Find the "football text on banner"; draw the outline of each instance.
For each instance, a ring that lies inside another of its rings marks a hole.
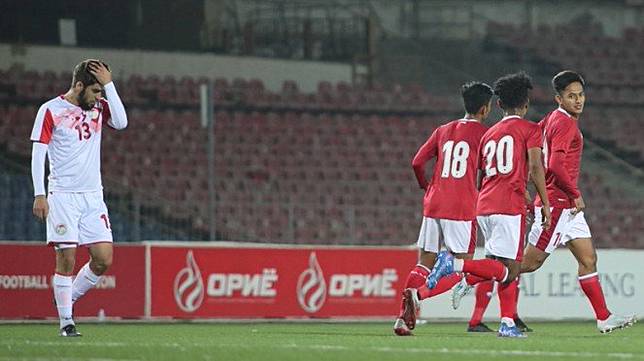
[[[10,243],[0,244],[0,253],[3,259],[0,263],[0,319],[21,319],[57,317],[56,308],[53,304],[52,278],[55,268],[55,256],[53,247],[46,246],[42,243],[28,242],[30,243]],[[97,287],[89,292],[74,305],[74,317],[97,316],[101,308],[107,317],[139,318],[144,316],[144,246],[126,246],[114,245],[114,264],[101,279]],[[83,246],[77,249],[77,257],[74,275],[89,260],[88,252]]]

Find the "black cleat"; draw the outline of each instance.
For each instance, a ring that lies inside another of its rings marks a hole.
[[[65,337],[78,337],[83,336],[76,329],[75,325],[73,324],[69,324],[61,329],[60,332],[60,336]]]
[[[520,331],[523,332],[533,332],[533,329],[532,329],[528,326],[518,317],[514,319],[515,324]]]
[[[488,327],[488,326],[481,322],[481,323],[478,324],[474,326],[468,326],[467,331],[468,332],[497,332],[492,329]]]

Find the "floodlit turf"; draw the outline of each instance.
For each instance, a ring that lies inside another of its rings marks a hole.
[[[88,360],[101,361],[124,360],[297,360],[371,360],[515,360],[644,360],[644,328],[641,324],[605,335],[599,333],[592,322],[582,323],[530,323],[535,330],[527,339],[498,339],[495,334],[469,334],[464,332],[465,324],[433,324],[418,326],[413,337],[397,337],[392,334],[390,324],[376,323],[330,324],[312,323],[210,324],[80,324],[78,329],[85,335],[81,338],[64,338],[57,336],[56,325],[0,325],[0,361]]]

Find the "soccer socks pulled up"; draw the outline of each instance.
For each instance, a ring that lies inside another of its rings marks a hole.
[[[100,276],[93,273],[90,267],[88,262],[81,268],[73,282],[72,289],[72,303],[74,303],[81,297],[90,289],[94,287],[98,282],[100,280]]]
[[[417,264],[408,275],[404,288],[418,288],[425,284],[428,276],[430,272],[430,269],[421,264]]]
[[[516,279],[511,282],[507,284],[499,283],[498,290],[498,294],[501,312],[501,318],[513,320],[516,313],[517,307],[517,299],[516,292],[518,292],[517,284],[518,284]],[[515,325],[512,321],[512,324],[506,323],[510,326]]]
[[[476,284],[475,299],[476,299],[473,313],[469,323],[469,326],[473,327],[477,325],[482,322],[483,316],[489,304],[491,299],[494,286],[494,281],[488,280]]]
[[[590,302],[596,315],[596,320],[606,320],[611,314],[607,307],[602,289],[599,280],[597,272],[587,275],[579,276],[578,280],[583,291]]]
[[[425,285],[428,276],[430,272],[430,269],[421,264],[417,264],[411,271],[408,276],[403,289],[412,288],[416,289],[420,287]],[[404,301],[401,301],[399,317],[403,315],[404,309]]]
[[[460,271],[474,275],[487,280],[495,280],[500,282],[504,281],[508,274],[507,268],[504,264],[497,260],[489,259],[467,260],[462,260],[454,259],[454,271]]]
[[[458,273],[454,273],[440,279],[437,284],[433,289],[429,289],[426,285],[424,285],[418,289],[418,295],[421,300],[431,297],[439,295],[453,288],[462,278],[462,274]]]
[[[58,274],[55,274],[53,278],[53,283],[54,295],[59,316],[60,324],[60,329],[70,324],[74,324],[72,317],[72,277]]]

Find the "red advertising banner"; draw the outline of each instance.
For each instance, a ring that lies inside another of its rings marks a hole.
[[[54,249],[39,242],[8,242],[0,244],[0,319],[21,319],[57,317],[56,309],[54,304],[51,278],[55,268],[55,256]],[[145,284],[145,248],[140,245],[118,245],[114,246],[114,259],[112,267],[103,277],[95,289],[91,290],[74,305],[74,316],[98,316],[100,309],[108,317],[138,318],[144,316]],[[87,250],[81,246],[77,251],[77,257],[75,273],[88,261],[89,257]]]
[[[401,290],[408,273],[416,262],[416,251],[397,248],[260,248],[180,246],[163,246],[157,243],[151,247],[151,317],[200,318],[235,317],[244,318],[321,317],[391,317],[398,313]]]

